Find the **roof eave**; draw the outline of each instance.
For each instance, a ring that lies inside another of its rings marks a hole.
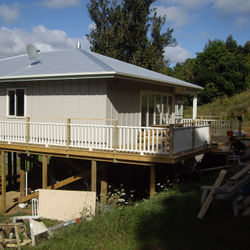
[[[112,71],[107,72],[105,71],[103,72],[88,72],[82,73],[50,74],[39,75],[21,76],[16,76],[0,77],[0,82],[11,82],[15,81],[16,82],[31,81],[52,80],[60,80],[65,79],[63,80],[72,79],[83,79],[104,78],[116,78],[134,80],[165,86],[177,87],[181,87],[193,90],[194,91],[198,91],[204,88],[201,87],[196,85],[190,84],[192,86],[188,86],[180,83],[178,84],[168,81],[157,80],[157,79],[130,74]]]

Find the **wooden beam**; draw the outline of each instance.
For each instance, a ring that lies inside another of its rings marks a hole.
[[[2,191],[1,198],[1,210],[2,208],[1,212],[4,213],[6,212],[6,180],[5,167],[6,169],[5,160],[5,152],[3,151],[1,151],[1,193]]]
[[[17,153],[13,152],[13,171],[14,183],[14,187],[17,188]]]
[[[45,189],[46,189],[48,185],[47,182],[47,157],[46,155],[42,155],[42,188]]]
[[[108,188],[107,175],[107,168],[105,165],[102,170],[103,170],[101,176],[101,184],[100,197],[100,201],[102,205],[106,205],[107,201],[107,195],[108,191],[107,193]]]
[[[90,174],[90,170],[86,170],[80,173],[63,180],[52,185],[48,186],[47,185],[47,189],[57,189],[62,187],[79,180],[83,178],[85,176]],[[20,197],[19,199],[19,203],[26,202],[30,200],[39,196],[39,195],[38,191],[35,192],[29,195],[24,197]]]
[[[20,162],[20,195],[22,198],[25,194],[25,159],[23,155],[21,155]]]
[[[221,171],[217,179],[216,180],[216,181],[210,191],[210,192],[202,206],[197,216],[197,218],[203,219],[203,218],[205,215],[213,199],[213,194],[216,188],[218,188],[221,184],[224,178],[227,173],[227,170],[221,170]]]
[[[92,160],[91,163],[91,191],[96,192],[96,185],[97,169],[97,164],[95,160]]]
[[[11,189],[12,187],[12,152],[8,152],[7,155],[8,153],[8,189]]]
[[[150,168],[150,198],[153,198],[155,194],[155,165],[151,165]]]

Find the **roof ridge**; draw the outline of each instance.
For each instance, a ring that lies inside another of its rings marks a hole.
[[[90,52],[85,50],[80,50],[80,52],[96,63],[105,70],[110,71],[115,71],[114,69],[104,62],[96,57]]]

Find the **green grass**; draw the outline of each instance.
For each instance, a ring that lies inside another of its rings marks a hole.
[[[236,95],[230,98],[225,97],[223,98],[219,98],[215,101],[211,103],[199,106],[198,107],[198,111],[197,113],[198,117],[203,116],[214,116],[218,118],[225,119],[229,119],[231,118],[236,119],[240,114],[243,118],[243,130],[245,129],[249,134],[250,132],[250,89],[246,91]],[[192,107],[190,107],[184,110],[184,117],[191,117],[192,115]]]
[[[246,91],[236,95],[230,98],[225,97],[223,98],[219,98],[215,101],[211,103],[198,106],[198,116],[215,116],[223,118],[235,118],[240,115],[242,115],[244,119],[250,121],[250,89]],[[191,116],[192,114],[192,107],[189,108],[185,110],[184,111],[184,115],[188,115]]]
[[[235,218],[232,214],[232,208],[231,203],[224,204],[210,209],[203,220],[195,218],[200,208],[200,183],[182,185],[169,191],[158,194],[154,199],[142,201],[133,206],[114,209],[110,212],[96,215],[94,219],[90,222],[82,222],[78,225],[73,225],[59,231],[51,240],[47,240],[38,245],[36,248],[41,249],[167,249],[171,250],[190,249],[229,250],[233,249],[242,250],[249,249],[250,243],[250,217],[245,217]],[[212,184],[218,175],[214,175],[214,178],[210,182]]]

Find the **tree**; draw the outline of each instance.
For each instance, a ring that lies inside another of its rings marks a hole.
[[[176,64],[174,71],[174,76],[184,80],[198,84],[204,88],[199,95],[199,104],[210,102],[219,97],[224,96],[230,96],[243,91],[250,87],[250,79],[249,75],[250,71],[250,42],[247,42],[244,47],[238,46],[236,41],[233,38],[231,34],[225,41],[219,40],[208,41],[204,48],[203,52],[197,54],[196,58],[192,59],[187,59],[183,64]]]
[[[165,64],[164,57],[164,48],[167,46],[173,46],[176,44],[176,40],[172,36],[173,29],[167,28],[166,32],[161,32],[164,26],[166,21],[165,17],[159,17],[154,9],[149,8],[155,0],[122,0],[119,5],[116,0],[91,0],[87,7],[91,18],[95,25],[95,29],[94,27],[87,36],[90,42],[92,51],[143,67],[161,72],[164,71]]]

